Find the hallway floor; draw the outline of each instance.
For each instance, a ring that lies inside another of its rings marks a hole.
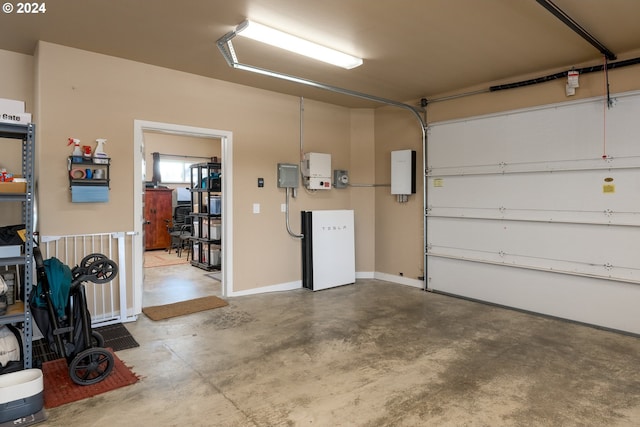
[[[143,307],[166,304],[210,295],[221,296],[222,292],[221,287],[221,271],[206,271],[190,265],[191,264],[180,264],[171,266],[148,268],[144,268],[143,303]]]
[[[318,292],[304,290],[231,298],[227,307],[156,322],[141,315],[137,321],[126,325],[141,347],[118,352],[118,356],[142,378],[137,384],[47,411],[49,420],[39,425],[69,426],[354,426],[640,426],[640,339],[570,323],[462,300],[376,280],[359,280],[356,284]]]

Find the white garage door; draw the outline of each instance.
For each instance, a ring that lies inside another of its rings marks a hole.
[[[427,287],[433,290],[619,330],[640,334],[640,92],[615,95],[615,105],[608,110],[604,99],[565,103],[539,108],[430,125],[428,142],[427,233]]]

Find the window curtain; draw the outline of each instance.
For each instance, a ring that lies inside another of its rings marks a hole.
[[[160,153],[158,152],[154,152],[153,154],[152,152],[153,160],[153,174],[152,181],[154,185],[156,185],[162,181],[161,179],[160,164]]]

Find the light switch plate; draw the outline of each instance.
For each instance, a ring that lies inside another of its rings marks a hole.
[[[259,214],[260,212],[260,204],[258,203],[254,203],[253,206],[253,213],[255,214]]]

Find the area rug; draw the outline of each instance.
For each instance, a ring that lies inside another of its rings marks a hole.
[[[109,348],[115,351],[119,351],[140,346],[122,323],[99,327],[92,330],[101,333],[104,340],[104,348]],[[40,366],[42,363],[55,360],[60,357],[50,349],[48,344],[45,339],[39,339],[32,342],[32,354],[35,366]]]
[[[152,320],[156,321],[207,310],[227,306],[228,304],[226,301],[214,296],[210,296],[164,305],[146,307],[142,309],[143,313]]]
[[[44,407],[50,409],[65,404],[87,398],[126,386],[133,384],[139,381],[139,377],[134,373],[112,352],[114,359],[114,367],[111,373],[104,379],[98,383],[84,386],[75,384],[70,377],[67,362],[64,358],[46,362],[42,365],[44,387]]]
[[[163,250],[157,251],[144,251],[144,268],[148,268],[168,266],[184,264],[189,263],[185,251],[182,256],[178,257],[175,250],[170,253],[168,253]]]

